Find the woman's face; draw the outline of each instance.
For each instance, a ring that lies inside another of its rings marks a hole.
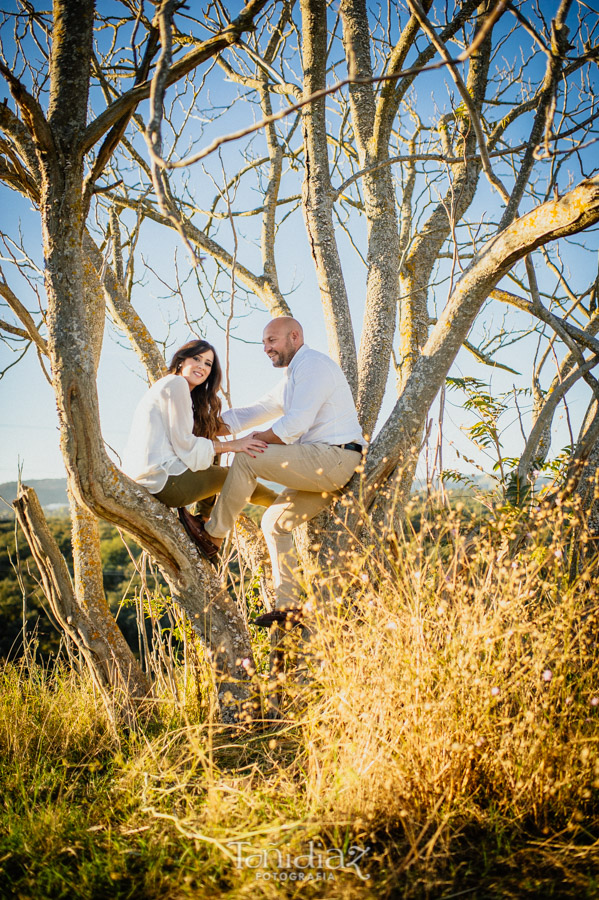
[[[214,354],[212,350],[207,350],[190,357],[185,358],[182,363],[178,373],[185,378],[188,383],[190,391],[199,385],[203,384],[210,375],[214,361]]]

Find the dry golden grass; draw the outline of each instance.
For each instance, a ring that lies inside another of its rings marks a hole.
[[[474,530],[461,512],[438,511],[389,551],[384,565],[368,545],[344,565],[343,573],[309,578],[308,600],[314,611],[310,639],[294,631],[282,639],[288,655],[281,720],[262,728],[225,730],[181,688],[163,701],[161,717],[128,737],[116,736],[85,678],[5,669],[0,700],[0,742],[4,807],[0,836],[0,885],[18,885],[22,896],[69,896],[68,885],[77,884],[80,897],[448,897],[565,897],[597,897],[599,762],[598,578],[595,560],[572,560],[572,547],[585,548],[587,539],[568,512],[552,510],[525,517],[508,512]],[[343,851],[345,866],[298,868],[297,858],[311,843],[316,853]],[[356,868],[347,854],[352,845],[368,849]],[[313,873],[312,880],[297,880],[300,871]]]

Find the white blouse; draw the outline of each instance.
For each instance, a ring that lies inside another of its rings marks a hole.
[[[123,471],[136,482],[143,485],[152,493],[158,493],[165,485],[169,476],[181,474],[188,469],[194,471],[206,469],[213,463],[214,449],[211,440],[193,435],[193,413],[189,386],[184,376],[170,374],[155,382],[146,393],[138,405],[133,417],[130,434],[123,456]]]

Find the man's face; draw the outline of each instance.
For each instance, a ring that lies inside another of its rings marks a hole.
[[[296,332],[287,328],[279,326],[275,323],[271,323],[265,330],[263,336],[263,340],[264,350],[270,359],[274,367],[284,367],[288,366],[299,347],[298,343],[299,339]]]

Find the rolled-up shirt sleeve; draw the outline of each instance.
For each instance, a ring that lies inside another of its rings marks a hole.
[[[298,442],[302,436],[312,427],[323,403],[334,389],[334,383],[329,370],[326,366],[316,366],[316,371],[313,363],[305,359],[298,364],[293,373],[293,378],[287,388],[286,407],[288,411],[271,426],[274,433],[286,444]],[[319,386],[315,391],[315,384]]]
[[[232,434],[236,434],[247,429],[263,424],[271,420],[283,412],[283,394],[282,385],[277,385],[273,390],[266,394],[253,404],[245,407],[233,408],[222,413],[222,419],[229,428]]]
[[[189,389],[186,381],[182,378],[176,378],[169,384],[163,395],[163,419],[165,423],[168,438],[177,457],[192,471],[198,471],[206,469],[212,464],[214,456],[214,448],[211,440],[193,435],[193,414]]]

